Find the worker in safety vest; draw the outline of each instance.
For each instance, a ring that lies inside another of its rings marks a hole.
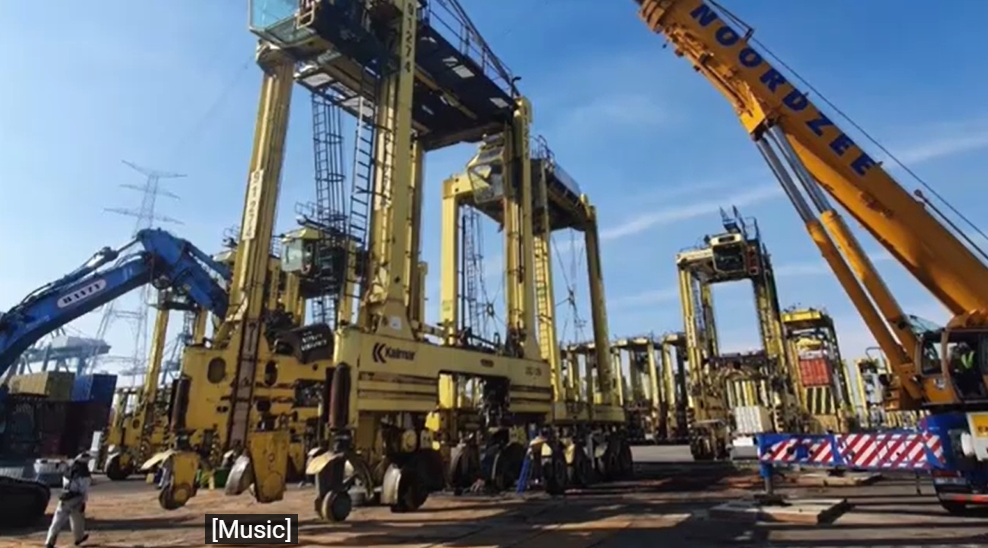
[[[954,366],[958,387],[966,397],[976,397],[984,395],[984,383],[976,363],[976,355],[973,349],[966,343],[961,342],[957,345],[952,353],[952,359]]]

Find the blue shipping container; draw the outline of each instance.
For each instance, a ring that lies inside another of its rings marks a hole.
[[[76,402],[81,402],[92,401],[112,405],[116,387],[117,379],[117,375],[101,374],[95,374],[91,375],[82,375],[75,377],[71,401]]]

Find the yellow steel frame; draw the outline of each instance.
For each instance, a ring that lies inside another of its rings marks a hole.
[[[153,452],[167,447],[167,417],[157,406],[159,398],[159,382],[164,355],[170,314],[175,308],[168,292],[160,291],[158,297],[150,353],[142,387],[136,394],[137,400],[132,412],[127,412],[130,394],[125,394],[118,404],[116,413],[103,442],[108,452],[103,469],[109,479],[116,481],[126,479]]]
[[[164,508],[182,507],[197,492],[196,475],[202,455],[215,462],[216,454],[228,449],[258,455],[265,453],[264,446],[285,446],[285,459],[275,459],[274,465],[287,465],[290,436],[287,429],[270,428],[270,413],[281,407],[270,399],[271,387],[276,386],[281,360],[265,358],[273,354],[263,335],[263,316],[275,291],[272,284],[270,253],[293,81],[293,64],[290,58],[268,44],[260,43],[256,59],[264,72],[242,221],[233,262],[233,276],[229,287],[230,305],[227,317],[218,325],[210,347],[190,347],[184,351],[182,368],[183,378],[175,385],[175,410],[170,426],[176,434],[175,449],[154,456],[143,464],[145,469],[158,464],[164,465],[168,478],[161,490],[159,501]],[[284,483],[259,480],[254,493],[258,501],[267,502],[282,499]],[[263,401],[267,409],[255,409]],[[267,458],[254,461],[267,464]]]
[[[787,346],[783,337],[783,327],[769,255],[762,250],[760,240],[748,241],[743,230],[706,237],[704,246],[682,252],[676,256],[690,378],[690,406],[693,424],[707,424],[715,427],[699,429],[703,436],[692,433],[695,429],[691,424],[691,446],[696,456],[707,458],[718,455],[726,456],[727,432],[720,428],[730,423],[731,409],[741,406],[762,405],[773,410],[775,426],[778,430],[802,429],[803,415],[799,410],[797,396],[787,379],[793,379],[794,372]],[[753,371],[735,371],[712,366],[720,354],[714,322],[712,284],[750,279],[753,288],[763,347],[768,364]],[[756,271],[744,266],[738,272],[721,272],[715,261],[716,249],[737,249],[746,265],[746,255],[757,254]]]
[[[594,455],[599,469],[621,474],[621,460],[607,461],[623,451],[624,441],[613,442],[618,449],[608,452],[608,432],[626,421],[620,405],[620,385],[613,391],[597,392],[594,400],[581,398],[577,387],[580,380],[578,356],[592,354],[587,367],[610,387],[614,381],[609,356],[597,230],[596,211],[584,195],[577,195],[560,181],[564,177],[543,139],[537,139],[539,153],[533,156],[530,144],[531,106],[525,98],[518,98],[514,121],[500,133],[488,135],[464,171],[443,182],[443,272],[441,306],[443,339],[447,345],[460,345],[465,338],[459,330],[458,303],[460,289],[457,275],[461,232],[458,228],[461,207],[473,207],[502,226],[505,237],[505,275],[507,316],[505,353],[538,363],[549,363],[553,405],[549,419],[557,427],[566,451],[567,464],[574,467],[577,484],[590,481],[581,475],[583,456],[591,456],[581,440],[589,433],[598,436],[597,445],[606,449]],[[552,231],[569,227],[584,233],[595,340],[603,343],[584,346],[582,352],[562,352],[557,343],[551,248]],[[449,408],[459,408],[454,395],[467,390],[462,377],[454,387],[452,383],[440,399]]]
[[[782,322],[786,329],[787,343],[795,364],[799,363],[807,352],[826,360],[831,368],[832,386],[805,386],[799,367],[795,368],[796,378],[800,379],[800,393],[804,409],[808,411],[818,431],[847,432],[855,426],[849,422],[852,415],[852,404],[850,400],[849,384],[844,369],[835,327],[833,320],[825,311],[812,308],[797,309],[793,308],[782,312]]]
[[[641,336],[619,339],[611,343],[611,347],[616,356],[616,366],[619,371],[627,354],[629,367],[628,380],[628,390],[623,400],[631,431],[629,435],[636,441],[643,441],[648,438],[656,440],[667,438],[669,422],[669,410],[675,396],[669,392],[663,378],[674,374],[663,367],[667,363],[656,355],[662,347],[662,342],[652,337]]]
[[[685,332],[671,332],[661,337],[661,355],[664,384],[664,393],[668,395],[669,404],[668,432],[670,441],[678,441],[688,439],[689,390],[687,380],[687,357]]]
[[[291,449],[291,383],[301,379],[321,379],[327,385],[324,403],[329,415],[329,445],[310,459],[306,472],[317,477],[319,514],[330,520],[344,519],[349,511],[348,489],[359,481],[374,499],[397,508],[415,508],[423,503],[428,492],[443,484],[443,465],[458,429],[451,404],[459,394],[450,378],[472,377],[506,387],[500,401],[521,423],[495,429],[508,435],[500,445],[524,450],[523,425],[552,421],[554,400],[551,368],[537,345],[532,261],[537,254],[532,216],[532,181],[529,146],[530,105],[518,98],[513,120],[503,121],[508,152],[503,159],[514,183],[503,202],[509,284],[509,327],[514,349],[504,356],[428,342],[427,335],[444,333],[423,323],[425,265],[419,262],[423,158],[427,145],[413,137],[413,88],[420,74],[416,66],[417,1],[393,0],[363,24],[378,24],[390,17],[394,39],[391,45],[395,70],[379,72],[373,94],[363,96],[375,105],[375,162],[369,236],[366,253],[360,278],[366,281],[351,323],[345,306],[331,347],[332,353],[302,364],[298,355],[277,352],[262,333],[265,314],[274,306],[275,281],[264,263],[272,236],[292,84],[293,53],[305,48],[307,57],[334,47],[302,27],[319,24],[318,2],[299,12],[295,34],[309,36],[293,51],[262,41],[257,61],[265,71],[240,238],[235,253],[229,315],[218,326],[210,346],[188,347],[183,358],[183,380],[176,389],[175,449],[155,456],[145,465],[163,464],[167,475],[159,500],[164,508],[181,507],[196,493],[195,470],[215,466],[217,449],[239,454],[227,483],[227,494],[238,494],[252,487],[254,498],[261,503],[282,499]],[[596,339],[603,341],[595,353],[609,358],[594,209],[583,201],[590,222],[586,228]],[[559,453],[541,440],[545,477],[559,480]],[[352,66],[345,57],[334,56],[327,63]],[[608,446],[606,453],[630,457],[630,452]],[[623,415],[618,407],[607,419],[617,422]],[[495,483],[511,471],[499,471]]]

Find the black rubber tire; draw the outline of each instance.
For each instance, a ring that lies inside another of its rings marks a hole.
[[[406,466],[402,471],[398,495],[398,502],[390,509],[395,513],[400,513],[413,512],[422,507],[427,500],[429,493],[421,483],[414,467],[410,466]]]
[[[348,492],[342,491],[334,491],[329,493],[323,498],[322,505],[321,517],[327,521],[333,523],[340,523],[346,520],[353,508],[352,500]]]
[[[108,460],[105,471],[105,475],[112,481],[125,481],[132,473],[131,467],[125,467],[120,465],[119,458],[112,458]]]
[[[37,481],[0,476],[0,527],[17,527],[33,525],[42,521],[45,517],[47,507],[51,497],[51,489],[46,485]]]
[[[565,494],[568,486],[568,466],[565,459],[560,452],[554,452],[551,456],[542,460],[543,474],[543,479],[545,483],[545,489],[546,493],[553,496],[557,496]]]

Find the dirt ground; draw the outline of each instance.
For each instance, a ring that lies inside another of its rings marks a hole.
[[[974,547],[988,547],[988,520],[984,517],[951,517],[940,509],[926,484],[923,495],[916,496],[914,479],[886,479],[870,487],[782,489],[795,497],[818,498],[846,497],[855,507],[830,525],[802,525],[714,519],[708,513],[717,503],[751,497],[759,482],[750,472],[737,472],[724,467],[646,463],[638,466],[636,481],[608,485],[554,499],[541,494],[507,495],[496,498],[433,496],[419,513],[393,514],[386,508],[356,508],[347,522],[336,526],[318,522],[313,509],[314,489],[291,488],[284,501],[261,506],[248,496],[226,497],[220,492],[201,491],[185,508],[167,513],[158,507],[154,489],[140,482],[102,483],[94,487],[88,511],[91,540],[87,545],[107,548],[204,546],[204,513],[298,513],[301,521],[299,545],[327,547],[480,548],[661,548],[733,546],[743,548],[769,546],[792,547]],[[0,547],[42,546],[44,536],[43,526],[0,538]],[[71,535],[66,530],[59,545],[70,546]]]

